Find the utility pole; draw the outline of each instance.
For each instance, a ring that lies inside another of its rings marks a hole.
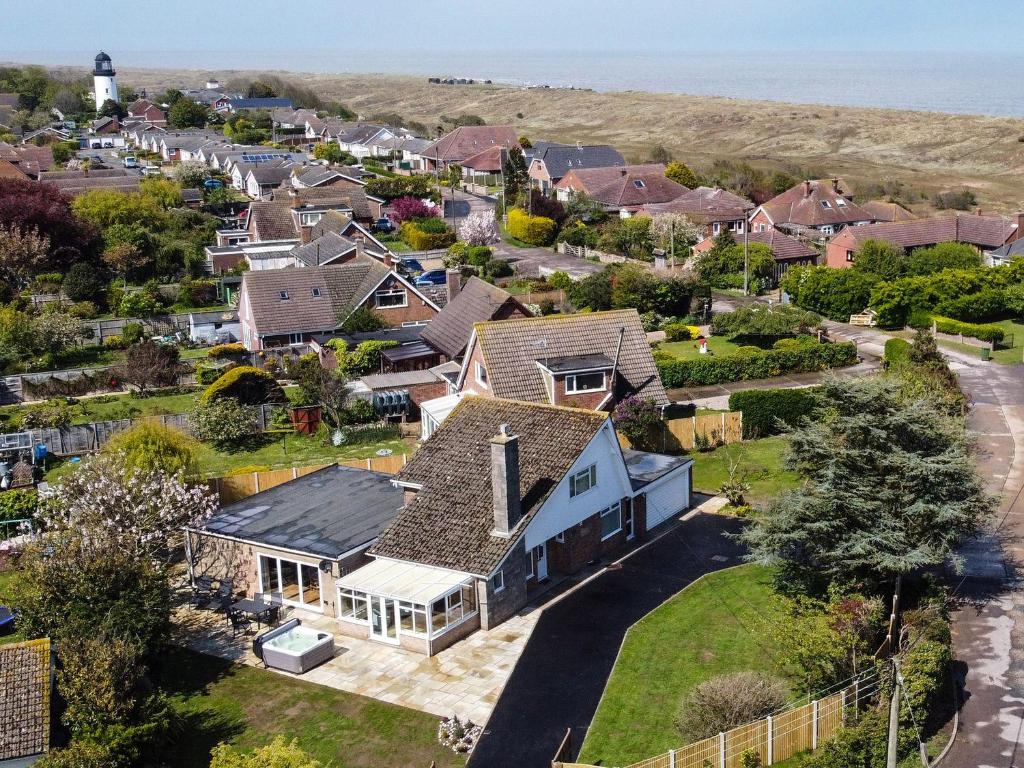
[[[670,220],[670,251],[671,255],[670,262],[670,271],[674,272],[675,264],[674,253],[675,237],[674,238],[675,223],[674,214]]]
[[[886,768],[897,768],[898,762],[897,750],[898,742],[901,687],[901,679],[894,662],[893,670],[894,678],[893,691],[890,702],[889,723]]]
[[[744,225],[744,240],[743,244],[744,248],[744,270],[743,293],[744,297],[749,295],[749,259],[748,236],[748,226]]]

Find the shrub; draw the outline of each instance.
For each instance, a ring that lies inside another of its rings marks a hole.
[[[760,719],[784,706],[786,702],[786,688],[781,680],[751,671],[745,671],[714,677],[699,684],[683,699],[675,724],[684,741],[698,741],[727,731],[739,725]]]
[[[398,225],[410,220],[438,217],[440,213],[439,207],[427,203],[420,199],[408,196],[404,196],[394,200],[388,207],[388,216]]]
[[[355,424],[359,424],[370,423],[378,420],[378,416],[370,401],[362,399],[355,399],[349,407],[345,411],[348,423]]]
[[[128,345],[127,343],[121,335],[113,335],[105,338],[103,344],[106,348],[118,350],[125,349]]]
[[[217,299],[217,286],[212,280],[194,280],[187,277],[181,280],[178,291],[177,303],[184,307],[202,307],[214,305]]]
[[[556,271],[548,277],[548,282],[552,288],[559,290],[569,290],[574,284],[572,279],[565,271]]]
[[[65,295],[73,301],[94,300],[101,295],[103,288],[103,282],[98,270],[94,265],[82,261],[73,265],[69,270],[62,283],[62,289]]]
[[[647,443],[651,436],[651,432],[660,420],[657,405],[653,399],[632,395],[619,402],[614,409],[613,418],[617,430],[623,434],[635,448],[639,448]]]
[[[695,326],[689,326],[683,323],[671,323],[664,326],[664,330],[666,334],[666,340],[670,342],[691,340],[697,338],[701,335],[700,329]]]
[[[977,201],[976,197],[972,190],[965,188],[959,191],[949,191],[937,193],[933,197],[933,204],[937,209],[942,210],[950,209],[967,211],[977,205]]]
[[[893,338],[886,341],[884,348],[884,354],[883,358],[886,365],[890,365],[908,362],[910,358],[911,345],[908,341],[898,338]]]
[[[198,443],[179,430],[167,426],[156,421],[147,420],[137,423],[128,429],[116,434],[103,446],[103,453],[110,455],[123,454],[123,461],[131,468],[141,471],[159,469],[170,475],[181,473],[186,477],[193,477],[197,471]]]
[[[21,421],[21,429],[62,428],[70,425],[73,417],[72,410],[64,399],[52,399],[41,405],[34,407],[25,414]]]
[[[209,768],[266,768],[273,766],[280,768],[322,768],[322,764],[301,749],[295,739],[287,743],[284,737],[279,735],[268,744],[244,753],[224,743],[218,745],[212,750]]]
[[[252,439],[258,429],[258,415],[255,407],[241,404],[237,399],[230,397],[220,397],[212,400],[201,401],[190,414],[189,421],[193,434],[200,440],[221,449],[231,450]]]
[[[239,366],[228,371],[208,387],[201,397],[200,402],[205,403],[222,398],[232,398],[244,405],[255,405],[267,403],[286,403],[286,397],[281,387],[271,374],[251,366]]]
[[[713,335],[738,336],[787,336],[793,334],[810,334],[822,326],[821,317],[815,313],[804,310],[792,305],[780,305],[769,307],[762,305],[740,307],[730,312],[715,314],[712,319],[711,327]]]
[[[27,489],[11,489],[0,494],[0,522],[34,518],[38,504],[38,495],[35,490]]]
[[[403,241],[415,250],[429,250],[447,248],[455,242],[455,233],[448,229],[440,219],[418,219],[404,222],[400,228],[400,235]],[[441,225],[441,231],[429,231],[435,226],[427,224],[432,221],[438,221]]]
[[[977,324],[959,321],[937,315],[932,317],[937,331],[945,334],[962,335],[985,341],[998,343],[1003,341],[1005,334],[1004,328],[994,324]]]
[[[162,308],[162,304],[154,293],[143,290],[124,294],[117,308],[117,315],[124,317],[148,317],[158,313]]]
[[[781,286],[796,305],[834,320],[845,322],[854,314],[862,312],[872,298],[872,289],[879,281],[878,277],[850,269],[835,269],[824,266],[812,267],[798,267],[788,270],[781,281]]]
[[[377,373],[380,369],[381,351],[398,346],[398,342],[393,340],[371,340],[362,342],[356,346],[354,350],[343,354],[341,350],[337,350],[338,367],[346,376],[357,377],[371,373]]]
[[[779,433],[785,426],[795,426],[812,413],[817,403],[813,389],[781,388],[779,389],[753,390],[738,391],[730,395],[728,404],[730,410],[742,412],[744,438],[754,438]]]
[[[501,259],[492,259],[484,264],[482,271],[483,277],[493,279],[512,276],[514,272],[513,268],[508,261]]]
[[[131,345],[143,340],[144,336],[144,328],[142,324],[136,323],[127,323],[122,329],[122,339],[126,345]]]
[[[228,343],[216,345],[210,348],[207,353],[208,358],[215,359],[234,359],[239,358],[247,354],[247,351],[242,343]]]
[[[761,350],[755,347],[747,348],[743,353],[722,357],[703,356],[693,360],[681,360],[659,361],[657,365],[664,385],[669,388],[768,378],[788,373],[817,371],[854,364],[857,359],[857,348],[854,342],[805,345],[793,350]]]
[[[978,292],[944,300],[935,305],[934,309],[937,314],[969,322],[978,322],[997,318],[1005,312],[1005,300],[1003,291],[995,288],[985,288]]]
[[[96,304],[92,301],[85,300],[76,302],[68,308],[68,313],[73,317],[80,319],[90,319],[94,318],[99,314],[99,310]]]
[[[372,308],[364,304],[351,313],[342,324],[340,328],[342,333],[350,335],[354,333],[365,332],[370,332],[387,327],[387,321],[377,312]]]
[[[915,309],[909,313],[906,325],[912,328],[919,329],[930,329],[932,324],[932,317],[929,311],[921,309]]]
[[[974,247],[964,243],[946,242],[929,247],[914,249],[909,256],[908,270],[910,275],[927,275],[936,273],[946,269],[968,269],[980,267],[982,263],[981,255]]]
[[[493,252],[491,248],[486,246],[473,246],[468,249],[467,254],[467,261],[471,266],[484,267],[492,258]]]
[[[535,246],[545,246],[550,245],[554,238],[557,226],[553,219],[541,216],[531,216],[520,208],[514,208],[509,212],[507,228],[510,235],[519,240]]]
[[[212,366],[208,362],[200,361],[195,366],[195,372],[197,383],[203,386],[208,386],[212,384],[229,370],[235,367],[238,364],[230,364],[227,366]]]

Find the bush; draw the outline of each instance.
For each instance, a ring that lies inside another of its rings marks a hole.
[[[144,339],[145,331],[143,325],[138,323],[128,323],[123,326],[121,336],[125,345],[131,345],[139,342]]]
[[[419,219],[414,221],[411,220],[403,223],[400,228],[400,235],[403,241],[414,250],[430,250],[447,248],[455,242],[455,233],[448,229],[440,219]],[[426,222],[436,221],[441,224],[441,231],[428,231],[436,228]]]
[[[730,395],[728,403],[730,411],[740,411],[743,416],[743,431],[745,440],[780,433],[787,426],[796,426],[806,417],[812,413],[817,403],[814,392],[810,389],[781,388],[762,390],[747,390],[736,392]]]
[[[340,328],[341,332],[348,335],[361,332],[370,332],[384,328],[388,326],[387,321],[381,315],[372,308],[364,304],[351,313],[342,324]]]
[[[977,202],[976,195],[970,190],[966,188],[959,191],[949,191],[937,193],[933,197],[933,205],[940,210],[952,209],[966,211],[976,206]]]
[[[322,764],[300,749],[296,740],[287,743],[283,736],[278,735],[268,744],[244,753],[224,743],[219,744],[212,750],[209,768],[268,768],[272,766],[278,768],[322,768]]]
[[[760,719],[783,707],[786,702],[786,686],[781,680],[751,671],[745,671],[713,677],[699,684],[683,699],[675,724],[685,742],[698,741],[730,730],[736,726]]]
[[[850,269],[835,269],[824,266],[811,267],[796,267],[788,270],[782,279],[781,286],[795,305],[837,321],[847,322],[851,315],[862,312],[872,299],[872,289],[879,281],[878,277]]]
[[[937,314],[971,323],[999,318],[1005,311],[1005,300],[1003,291],[995,288],[985,288],[978,292],[942,301],[935,305],[934,309]]]
[[[34,407],[25,414],[21,421],[21,429],[52,428],[61,428],[71,425],[73,414],[71,408],[64,399],[52,399],[41,405]]]
[[[73,301],[95,300],[102,295],[103,287],[102,276],[94,264],[80,262],[73,265],[69,270],[62,283],[62,289],[64,294]]]
[[[514,272],[513,268],[508,261],[500,259],[492,259],[484,264],[482,271],[482,277],[493,279],[512,276]]]
[[[541,216],[531,216],[520,208],[513,208],[508,215],[507,229],[511,236],[526,243],[537,246],[546,246],[551,244],[554,238],[557,227],[556,223],[553,219]]]
[[[212,366],[208,362],[200,361],[195,364],[195,369],[196,380],[199,385],[208,386],[212,384],[228,371],[237,366],[237,364],[225,366]]]
[[[994,324],[977,324],[959,321],[937,315],[932,318],[934,322],[936,331],[947,334],[962,335],[985,341],[998,343],[1003,341],[1005,334],[1004,328]]]
[[[716,384],[735,381],[769,378],[787,373],[819,371],[854,364],[857,360],[857,348],[855,342],[804,345],[792,350],[761,350],[753,346],[740,354],[721,357],[703,356],[693,360],[659,360],[657,364],[664,386],[668,388]]]
[[[256,405],[268,403],[285,403],[287,399],[281,387],[271,374],[251,366],[239,366],[228,371],[207,388],[199,401],[204,404],[216,399],[231,398],[244,405]]]
[[[929,311],[921,309],[915,309],[909,313],[906,325],[915,329],[930,329],[932,324],[932,316]]]
[[[486,246],[474,246],[467,249],[467,261],[470,265],[478,267],[484,267],[492,258],[493,252],[491,248]]]
[[[929,247],[915,249],[911,252],[908,265],[909,275],[927,275],[936,273],[946,269],[968,269],[980,267],[982,263],[981,255],[974,247],[964,243],[948,242]]]
[[[911,345],[908,341],[898,338],[893,338],[886,341],[884,348],[884,354],[883,358],[886,365],[899,364],[905,362],[909,362],[910,358]]]
[[[242,343],[228,343],[216,345],[210,348],[207,353],[207,357],[213,359],[236,359],[246,355],[247,351]]]
[[[146,420],[114,435],[103,447],[102,452],[106,454],[123,454],[123,461],[129,467],[142,472],[154,469],[159,469],[170,475],[181,473],[187,478],[196,475],[199,445],[194,440],[182,432],[156,421]]]
[[[660,417],[658,407],[653,399],[632,395],[619,402],[614,409],[613,418],[616,429],[626,437],[634,448],[640,448],[646,445],[652,435],[652,431],[660,421]]]
[[[345,376],[357,377],[371,373],[377,373],[380,369],[381,352],[386,349],[397,347],[399,342],[392,340],[372,340],[361,342],[350,352],[344,354],[341,350],[337,350],[338,368]]]
[[[553,289],[561,290],[565,291],[571,289],[574,283],[571,277],[565,271],[556,271],[549,276],[548,282]]]
[[[68,308],[68,313],[72,316],[79,319],[93,319],[99,314],[99,310],[96,304],[92,301],[85,300],[76,302]]]
[[[146,290],[124,293],[117,307],[117,315],[124,317],[148,317],[156,314],[162,310],[162,304],[155,294]]]
[[[769,307],[762,305],[740,307],[730,312],[715,314],[712,319],[711,327],[713,335],[732,336],[787,336],[795,334],[809,334],[822,327],[821,317],[815,313],[800,309],[792,305],[780,305]]]
[[[666,340],[670,342],[691,340],[696,339],[701,335],[700,329],[695,326],[690,326],[683,323],[671,323],[664,326],[663,330],[666,332]]]
[[[353,424],[360,424],[371,423],[378,420],[379,418],[370,401],[362,399],[355,399],[349,407],[345,411],[348,423]]]
[[[188,417],[193,434],[200,440],[221,449],[228,450],[235,448],[252,439],[258,429],[258,415],[255,407],[241,404],[238,400],[230,397],[222,397],[207,401],[201,401]]]
[[[177,303],[183,307],[190,308],[211,306],[217,302],[217,286],[212,280],[194,280],[187,277],[180,280],[178,292]]]
[[[395,224],[401,224],[406,221],[437,217],[440,213],[440,208],[427,203],[420,199],[406,196],[395,199],[388,207],[388,217],[393,220]]]
[[[34,518],[38,504],[38,496],[35,490],[27,489],[12,489],[0,493],[0,522]]]

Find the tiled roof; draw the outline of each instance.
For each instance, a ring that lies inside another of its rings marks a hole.
[[[257,242],[272,240],[294,239],[298,237],[291,211],[291,200],[259,201],[251,203],[249,207],[249,229]]]
[[[787,261],[797,259],[805,259],[819,255],[818,251],[801,241],[774,229],[761,232],[749,232],[747,236],[750,243],[761,243],[767,245],[771,248],[773,257],[778,261]],[[714,245],[714,239],[709,237],[694,247],[694,254],[704,253]],[[738,242],[742,243],[742,235],[736,235]]]
[[[249,169],[247,176],[251,174],[257,182],[262,185],[279,185],[291,177],[293,166],[289,165],[277,165],[269,163],[261,163]]]
[[[962,242],[989,249],[997,248],[1009,241],[1016,231],[1016,222],[1003,216],[959,213],[953,216],[919,219],[895,222],[887,222],[848,228],[849,235],[858,244],[870,239],[884,240],[904,248],[911,248],[945,242]]]
[[[229,104],[230,108],[235,110],[244,109],[260,109],[287,108],[291,109],[293,105],[290,99],[281,97],[266,97],[264,98],[238,98],[229,100]]]
[[[874,220],[871,213],[853,202],[849,194],[845,192],[841,180],[827,180],[804,181],[764,203],[762,207],[775,225],[789,224],[806,227],[815,227],[829,225],[841,225]]]
[[[5,159],[0,159],[0,178],[11,178],[24,179],[28,176],[20,169],[16,165]]]
[[[507,148],[518,146],[518,136],[515,128],[498,126],[460,126],[445,136],[426,147],[420,153],[421,157],[445,163],[460,163],[469,158],[492,146],[499,146]]]
[[[291,252],[291,256],[297,260],[308,266],[319,266],[355,249],[357,244],[348,238],[333,232],[329,232],[306,244],[295,248]]]
[[[893,222],[898,221],[913,220],[918,218],[915,214],[898,204],[893,202],[879,201],[868,201],[859,204],[862,208],[872,214],[873,218],[878,222]]]
[[[294,175],[303,187],[315,187],[333,179],[340,179],[342,176],[339,171],[326,166],[314,165],[301,170]]]
[[[461,162],[461,164],[464,168],[468,168],[473,170],[489,172],[497,172],[501,170],[502,164],[502,153],[505,147],[497,146],[493,146],[487,148]]]
[[[610,359],[615,359],[621,330],[623,332],[616,387],[618,397],[636,393],[654,399],[658,405],[666,404],[668,399],[659,376],[639,315],[634,308],[610,311],[518,319],[478,323],[474,327],[485,361],[489,386],[496,397],[514,400],[542,403],[549,402],[542,375],[536,363],[545,359],[594,354],[603,354]]]
[[[53,153],[51,145],[37,146],[29,144],[15,148],[19,161],[20,166],[29,174],[38,176],[41,172],[49,171],[54,165]]]
[[[324,187],[318,187],[295,190],[294,197],[302,204],[310,204],[322,207],[337,206],[346,210],[351,210],[355,219],[366,220],[372,218],[366,194],[362,185],[354,182],[340,182]]]
[[[376,260],[366,257],[338,265],[253,271],[244,274],[243,285],[257,331],[261,336],[303,332],[307,333],[333,330],[340,325],[377,284],[388,275],[389,269]],[[281,291],[287,292],[288,298],[282,300]],[[313,296],[314,289],[318,289],[320,297]]]
[[[701,186],[684,193],[672,201],[645,206],[641,212],[653,215],[670,212],[684,214],[696,221],[704,223],[742,219],[746,218],[747,212],[755,207],[753,203],[746,199],[723,189]]]
[[[611,145],[580,145],[576,146],[556,145],[548,145],[540,151],[533,153],[532,158],[543,162],[550,177],[556,180],[562,177],[572,169],[618,167],[626,165],[624,157]]]
[[[51,648],[48,638],[23,642],[0,645],[0,731],[0,761],[13,760],[41,754],[49,749],[50,735]],[[18,765],[28,765],[19,761]]]
[[[367,141],[385,129],[383,126],[371,124],[357,124],[352,126],[338,135],[339,141],[350,144],[361,144]]]
[[[599,202],[614,208],[641,208],[648,205],[672,201],[689,190],[664,176],[665,168],[664,164],[646,164],[603,168],[588,168],[569,171],[557,184],[557,188],[570,188],[583,191]]]
[[[523,315],[529,316],[530,312],[520,302],[505,291],[474,276],[470,278],[458,293],[430,323],[423,330],[421,337],[433,347],[451,358],[460,356],[469,340],[473,327],[477,323],[492,320],[499,309],[511,301]]]
[[[370,549],[371,554],[487,576],[499,565],[534,515],[608,419],[598,412],[467,396],[396,476],[396,480],[423,486]],[[510,536],[494,536],[490,440],[504,423],[519,440],[519,463],[523,515]]]
[[[352,223],[351,217],[339,211],[327,211],[321,218],[311,231],[311,241],[321,237],[330,232],[341,233]]]

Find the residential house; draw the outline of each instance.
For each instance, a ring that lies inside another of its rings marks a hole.
[[[137,174],[131,174],[126,170],[118,168],[72,171],[65,170],[39,173],[40,181],[52,184],[66,194],[72,197],[94,189],[111,189],[123,192],[135,192],[139,190],[141,177]]]
[[[665,177],[665,164],[652,164],[619,166],[615,167],[574,169],[567,172],[555,186],[557,198],[562,201],[570,200],[571,195],[583,192],[604,206],[609,212],[617,213],[623,218],[628,218],[637,212],[653,204],[672,201],[687,192],[688,188]]]
[[[220,98],[214,104],[215,111],[235,113],[250,110],[265,110],[269,111],[281,108],[292,110],[293,106],[290,99],[282,97],[265,97],[261,98],[235,98],[227,99],[225,104]]]
[[[545,147],[532,153],[528,168],[528,173],[532,186],[546,193],[550,192],[554,187],[569,171],[577,169],[619,167],[626,166],[625,158],[611,145],[585,145],[579,144],[572,146],[550,144]]]
[[[19,168],[17,164],[13,163],[9,160],[0,158],[0,178],[7,178],[23,180],[28,180],[27,174]]]
[[[892,222],[912,220],[919,218],[915,214],[899,204],[894,202],[873,200],[858,204],[873,216],[876,222]]]
[[[805,180],[759,206],[751,217],[750,226],[753,231],[760,232],[775,228],[791,234],[822,240],[835,234],[848,226],[859,226],[872,223],[876,220],[871,213],[855,203],[851,194],[844,189],[844,184],[841,179]]]
[[[789,269],[794,266],[814,266],[821,258],[821,254],[805,242],[774,229],[764,231],[747,233],[746,238],[749,243],[760,243],[768,246],[776,263],[775,272],[776,281]],[[714,247],[714,237],[708,237],[693,247],[693,256],[699,256]],[[737,238],[737,242],[742,243],[744,239],[742,235]]]
[[[1022,231],[1022,226],[1019,222],[1017,232],[1021,234],[1017,239],[1012,241],[993,251],[989,252],[989,262],[993,265],[1000,265],[1008,263],[1015,258],[1024,257],[1024,231]]]
[[[250,351],[279,346],[306,344],[315,336],[333,335],[353,312],[361,308],[371,309],[390,327],[430,320],[437,314],[439,307],[411,283],[377,260],[364,256],[343,264],[257,271],[244,274],[239,301],[239,313],[243,343]]]
[[[338,616],[336,579],[371,561],[365,552],[394,518],[403,501],[403,491],[392,484],[390,475],[334,464],[224,507],[198,528],[186,529],[192,576],[204,575],[232,579],[234,588],[252,596],[258,593],[278,604],[331,616]]]
[[[493,147],[508,149],[519,146],[517,131],[513,126],[459,126],[448,134],[423,148],[420,154],[423,164],[423,169],[429,171],[442,170],[453,164],[461,164],[483,151]]]
[[[835,268],[850,268],[861,244],[868,240],[882,240],[909,251],[914,248],[929,246],[944,242],[957,242],[972,245],[984,254],[988,254],[1024,236],[1024,212],[1013,219],[997,215],[985,215],[959,213],[949,216],[880,223],[846,229],[834,237],[826,246],[826,265]]]
[[[167,117],[165,112],[158,106],[146,99],[138,99],[127,108],[127,112],[128,118],[142,121],[155,126],[165,126],[167,122]]]
[[[580,571],[588,562],[612,557],[691,505],[691,459],[621,450],[610,416],[596,411],[468,396],[454,409],[446,421],[393,479],[405,492],[405,503],[368,551],[374,561],[338,579],[338,632],[433,655],[477,630],[492,630],[524,608],[542,584]]]
[[[44,144],[51,144],[57,142],[69,141],[74,138],[74,134],[69,130],[58,125],[47,125],[35,130],[23,134],[19,137],[22,145],[34,144],[37,142]]]
[[[755,207],[749,200],[722,189],[701,186],[684,193],[672,201],[648,205],[639,211],[640,215],[654,216],[666,213],[675,213],[684,215],[694,223],[700,226],[705,237],[715,237],[723,228],[736,235],[742,235],[746,228],[749,211]]]
[[[358,124],[339,134],[337,139],[340,149],[360,159],[368,157],[374,154],[370,146],[371,142],[395,138],[395,133],[390,129],[383,126],[368,124]]]
[[[283,130],[305,129],[306,124],[311,120],[318,120],[314,110],[303,108],[296,109],[288,108],[277,108],[270,110],[271,118],[275,125]]]
[[[275,191],[290,180],[295,167],[290,161],[261,163],[248,168],[245,178],[245,193],[254,200],[263,200],[272,199]]]
[[[320,124],[316,125],[313,121],[309,121],[306,131],[306,137],[321,142],[325,142],[336,141],[341,134],[355,127],[358,124],[336,117],[321,118]]]
[[[7,161],[12,164],[20,171],[31,178],[38,179],[40,174],[52,170],[54,163],[52,148],[49,144],[38,146],[31,144],[25,144],[16,146],[0,141],[0,159]]]

